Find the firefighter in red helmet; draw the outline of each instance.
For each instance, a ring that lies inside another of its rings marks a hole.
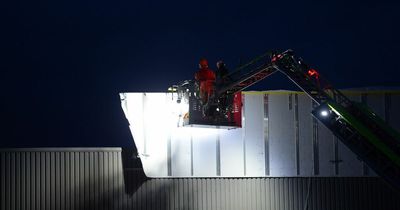
[[[199,65],[199,69],[195,74],[195,78],[197,82],[198,80],[199,85],[200,95],[201,100],[205,105],[207,103],[209,98],[211,97],[214,92],[214,89],[216,77],[215,73],[210,68],[209,70],[208,62],[207,60],[203,58],[204,59],[200,59]]]

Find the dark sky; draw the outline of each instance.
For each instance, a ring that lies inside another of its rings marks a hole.
[[[198,59],[205,56],[212,63],[223,58],[231,69],[238,65],[270,50],[293,49],[310,64],[317,69],[337,87],[342,88],[374,86],[400,86],[399,48],[400,44],[400,15],[397,3],[384,1],[241,1],[210,2],[206,1],[111,1],[107,2],[93,1],[64,2],[56,1],[41,3],[34,1],[12,1],[1,5],[0,12],[2,21],[1,34],[2,65],[1,70],[1,147],[80,146],[114,146],[131,147],[132,142],[127,123],[120,107],[118,92],[164,91],[172,84],[192,77],[197,68]],[[258,90],[294,88],[285,77],[274,75],[251,89]]]

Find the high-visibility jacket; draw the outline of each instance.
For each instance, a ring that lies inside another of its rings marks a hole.
[[[216,77],[215,73],[211,69],[205,68],[203,68],[196,72],[195,77],[195,79],[199,82],[200,96],[201,100],[202,98],[203,103],[207,103],[208,102],[208,98],[214,93],[214,88]]]

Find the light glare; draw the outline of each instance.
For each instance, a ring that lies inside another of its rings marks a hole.
[[[325,117],[328,116],[329,112],[327,110],[323,110],[320,112],[321,116]]]

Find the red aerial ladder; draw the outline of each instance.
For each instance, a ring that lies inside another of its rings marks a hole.
[[[313,100],[317,106],[312,110],[312,115],[328,128],[339,139],[375,171],[396,189],[400,190],[400,134],[388,125],[376,114],[363,104],[352,101],[331,85],[314,69],[309,67],[302,59],[297,57],[291,49],[280,53],[271,53],[260,56],[249,63],[240,67],[227,76],[229,82],[216,86],[215,94],[207,104],[202,104],[199,99],[198,86],[195,81],[186,81],[171,88],[178,93],[178,102],[184,100],[189,103],[189,114],[186,122],[187,126],[241,127],[241,104],[240,91],[262,80],[276,72],[283,73]]]

